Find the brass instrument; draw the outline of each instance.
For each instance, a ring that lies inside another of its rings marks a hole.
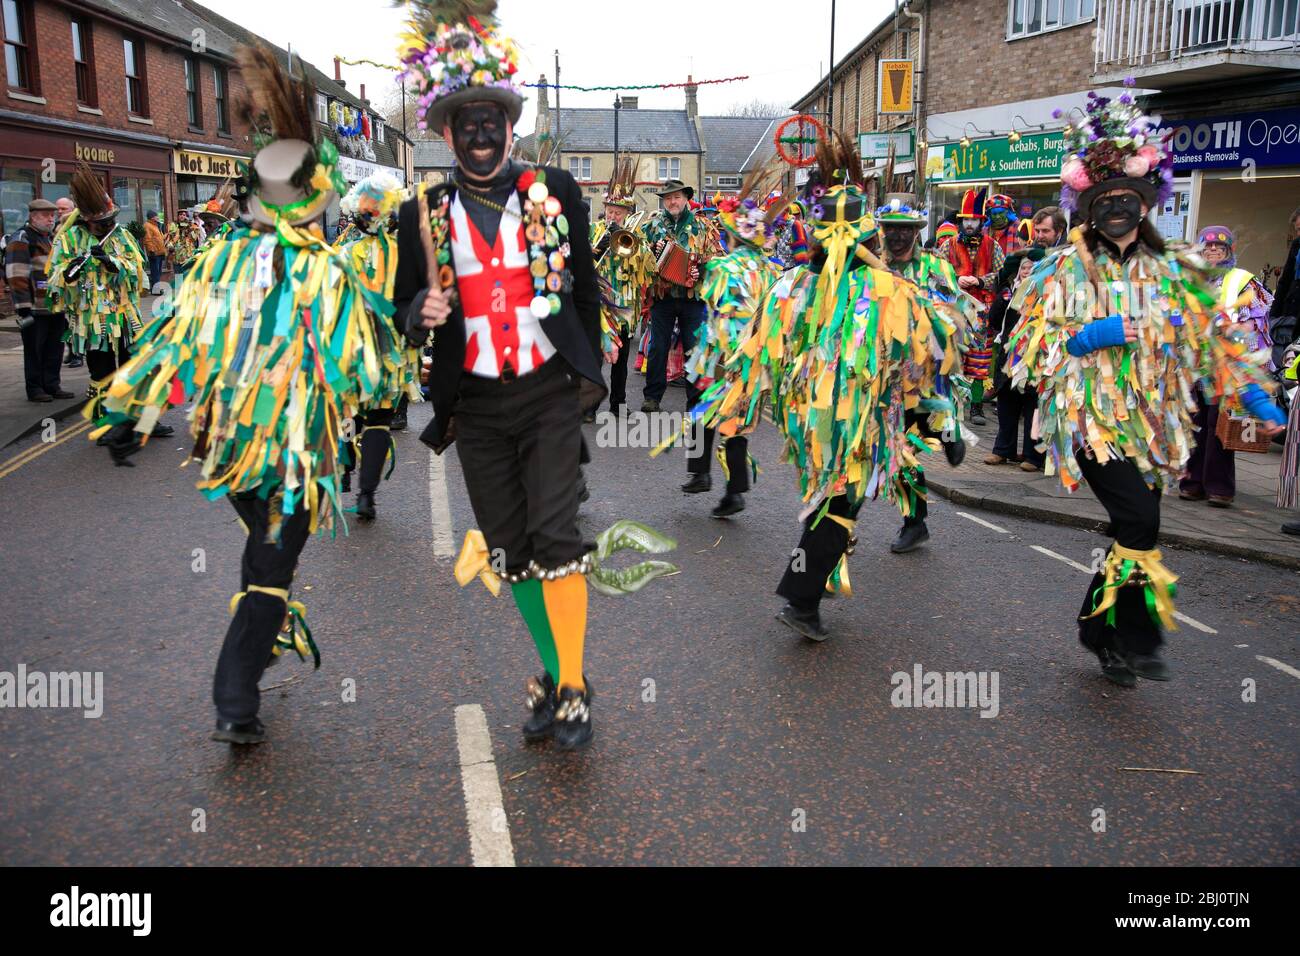
[[[605,258],[612,251],[615,256],[621,258],[628,258],[634,255],[641,240],[636,230],[644,216],[644,211],[630,215],[623,225],[612,230],[608,233],[606,247],[597,261],[598,266],[604,262]]]

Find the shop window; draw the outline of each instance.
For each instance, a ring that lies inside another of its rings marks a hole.
[[[71,26],[77,99],[81,105],[93,108],[97,106],[97,92],[95,78],[92,29],[89,21],[82,19],[72,19]]]
[[[230,133],[228,102],[228,74],[225,67],[214,66],[215,111],[218,132]]]
[[[202,130],[202,115],[199,64],[196,57],[187,57],[184,61],[184,72],[189,124],[191,129]]]
[[[7,82],[10,88],[35,95],[38,89],[35,48],[35,32],[32,20],[32,4],[27,0],[3,0],[3,14],[6,72]]]
[[[1096,0],[1008,0],[1008,15],[1007,40],[1016,39],[1082,23],[1093,19],[1096,14]]]
[[[141,117],[148,117],[147,85],[146,81],[144,43],[128,36],[124,41],[124,50],[127,104],[129,113]]]
[[[139,185],[139,192],[143,213],[146,218],[150,211],[156,211],[166,219],[168,214],[163,205],[164,198],[162,182],[154,180],[140,180]]]
[[[38,174],[36,169],[18,167],[7,163],[0,167],[0,227],[6,235],[21,227],[27,219],[28,205],[36,195],[36,187]]]

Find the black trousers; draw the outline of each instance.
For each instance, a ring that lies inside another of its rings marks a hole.
[[[737,435],[723,440],[723,449],[729,474],[726,491],[729,494],[749,492],[750,488],[750,472],[748,460],[748,435]],[[699,451],[696,455],[687,454],[688,474],[710,474],[717,429],[696,427],[692,430],[697,433],[688,451]],[[699,447],[694,446],[694,442],[699,442]]]
[[[611,364],[610,375],[610,409],[616,416],[620,407],[626,405],[626,386],[630,354],[636,353],[636,343],[633,339],[630,331],[622,329],[622,336],[624,343],[615,361]]]
[[[115,348],[103,350],[95,350],[87,349],[85,355],[87,368],[92,384],[99,383],[113,374],[117,368],[126,363],[130,356],[130,349],[124,340],[120,339],[115,344]]]
[[[828,507],[828,513],[814,526],[820,507],[805,519],[803,533],[778,586],[776,593],[802,612],[817,609],[824,595],[827,580],[847,551],[850,536],[848,530],[838,523],[829,519],[829,514],[855,521],[862,504],[851,506],[843,495],[832,498]]]
[[[354,417],[353,463],[360,458],[359,479],[359,491],[373,492],[378,488],[391,444],[391,434],[386,428],[391,425],[396,409],[372,409]],[[348,467],[349,473],[354,468]]]
[[[667,297],[653,302],[650,309],[651,337],[646,372],[646,383],[642,394],[646,400],[661,401],[667,388],[667,366],[674,326],[679,329],[684,356],[688,359],[694,348],[700,328],[706,319],[706,307],[702,300],[683,297],[679,298]],[[693,406],[698,395],[692,383],[688,383],[688,408]]]
[[[1038,403],[1037,389],[1031,387],[1022,392],[1005,383],[997,397],[998,431],[991,453],[1007,459],[1015,459],[1018,438],[1023,434],[1023,459],[1040,467],[1044,464],[1044,454],[1035,450],[1035,442],[1031,435],[1033,419]]]
[[[918,465],[915,471],[915,486],[918,498],[912,514],[904,517],[904,527],[914,526],[925,522],[928,515],[928,491],[924,469]],[[912,411],[904,411],[905,429],[910,429],[914,424],[923,437],[939,437],[929,425],[928,415]]]
[[[270,504],[254,495],[229,498],[231,503],[249,531],[241,564],[241,590],[246,592],[230,622],[217,664],[213,687],[213,699],[220,719],[243,722],[253,719],[258,713],[260,697],[257,685],[270,657],[287,610],[285,602],[272,595],[248,590],[251,585],[287,589],[291,587],[298,558],[309,536],[309,515],[304,508],[282,519],[279,543],[266,542]]]
[[[68,327],[64,316],[57,313],[35,312],[33,324],[21,330],[21,337],[24,355],[24,374],[27,397],[32,399],[37,393],[53,394],[61,390],[61,371],[64,347],[62,337]]]
[[[1080,451],[1076,457],[1085,478],[1110,518],[1112,536],[1122,547],[1138,550],[1148,550],[1156,547],[1160,514],[1160,492],[1149,487],[1134,464],[1126,460],[1113,460],[1103,465]],[[1080,612],[1079,635],[1081,642],[1096,654],[1104,647],[1122,653],[1151,654],[1163,643],[1161,629],[1148,612],[1143,587],[1125,586],[1119,589],[1115,606],[1115,622],[1113,626],[1106,624],[1107,613],[1087,619],[1095,605],[1094,592],[1103,585],[1104,575],[1099,570],[1090,583]]]
[[[521,571],[532,561],[549,570],[580,557],[587,551],[577,525],[581,423],[578,408],[578,375],[557,355],[533,373],[508,381],[463,375],[455,409],[456,443],[472,508],[490,552],[502,552],[507,572]]]

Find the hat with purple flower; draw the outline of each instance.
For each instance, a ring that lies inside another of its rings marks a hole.
[[[1159,131],[1159,118],[1145,115],[1136,105],[1128,91],[1113,99],[1089,92],[1084,118],[1065,127],[1066,154],[1061,169],[1062,192],[1060,205],[1066,210],[1079,212],[1086,218],[1095,199],[1108,190],[1124,188],[1137,192],[1148,206],[1153,206],[1171,196],[1173,191],[1173,153]],[[1133,86],[1133,80],[1126,79],[1125,86]]]
[[[410,18],[400,41],[398,55],[403,67],[401,77],[417,95],[417,110],[424,115],[417,127],[441,133],[457,108],[470,102],[491,101],[501,104],[513,124],[519,120],[524,100],[512,78],[518,69],[519,52],[513,40],[500,34],[495,16],[496,0],[409,0]]]

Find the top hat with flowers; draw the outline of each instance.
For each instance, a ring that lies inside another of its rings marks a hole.
[[[424,114],[417,127],[442,133],[457,108],[470,102],[489,101],[501,104],[513,125],[519,121],[524,101],[513,78],[518,68],[519,52],[513,40],[500,34],[495,14],[497,0],[409,0],[410,18],[400,40],[398,55],[403,67],[401,78],[416,91],[418,112]]]
[[[927,219],[927,213],[920,205],[914,195],[909,193],[887,193],[885,205],[878,208],[875,219],[882,225],[899,224],[920,227],[924,225]]]
[[[1159,132],[1159,118],[1146,115],[1136,106],[1133,96],[1127,90],[1117,97],[1109,98],[1090,91],[1083,119],[1066,127],[1065,138],[1067,153],[1061,168],[1062,192],[1060,206],[1069,211],[1077,211],[1088,219],[1093,201],[1104,192],[1115,189],[1129,189],[1137,193],[1149,207],[1163,201],[1173,194],[1173,152]],[[1124,80],[1125,87],[1133,87],[1134,79]],[[1052,116],[1059,118],[1064,114],[1057,109]]]
[[[866,239],[876,234],[877,228],[867,204],[867,196],[863,185],[865,178],[859,155],[847,137],[838,131],[819,142],[816,148],[817,166],[810,174],[806,189],[806,196],[809,218],[816,223],[827,224],[841,223],[851,226],[858,239]]]
[[[779,158],[774,158],[747,175],[737,194],[728,196],[718,195],[715,200],[719,226],[738,241],[762,248],[775,229],[775,222],[783,213],[787,204],[779,193],[773,196],[773,189],[780,183],[781,171]]]

